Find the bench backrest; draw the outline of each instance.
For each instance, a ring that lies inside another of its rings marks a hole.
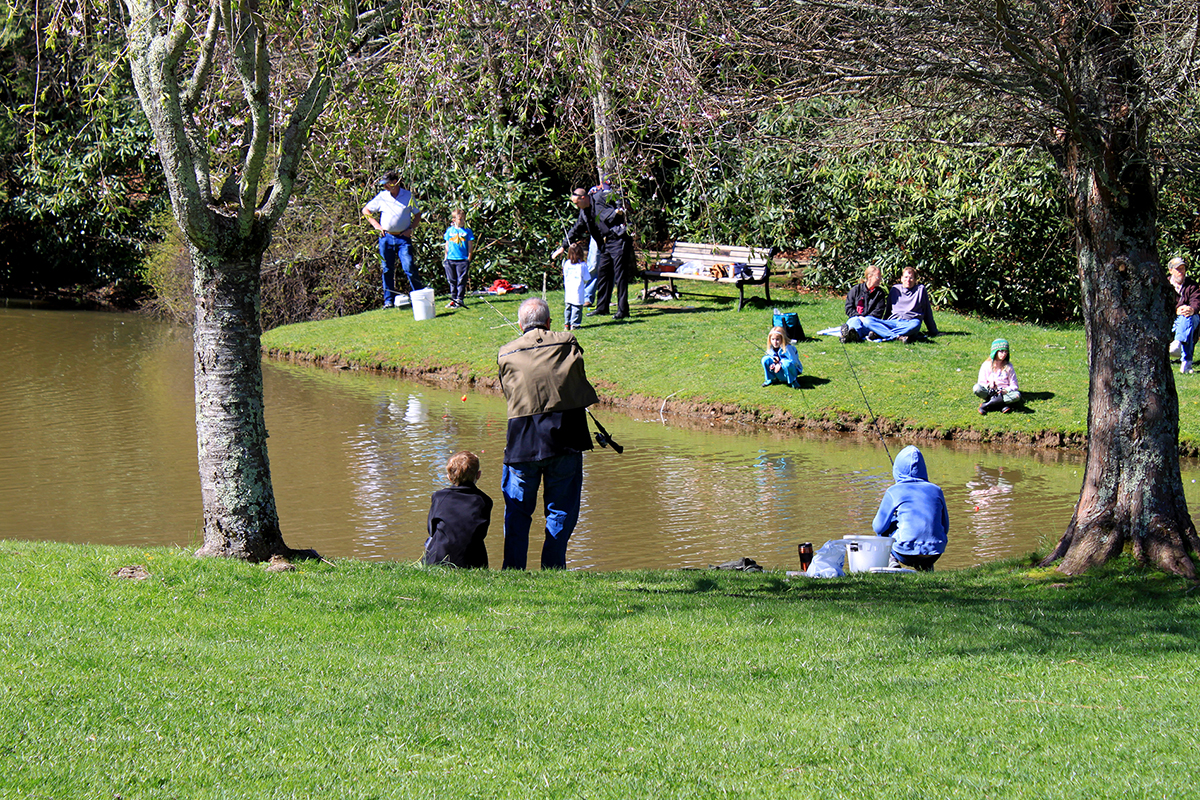
[[[674,242],[670,257],[684,262],[695,261],[707,264],[727,264],[742,263],[752,266],[766,266],[770,250],[743,246],[731,246],[684,242]]]

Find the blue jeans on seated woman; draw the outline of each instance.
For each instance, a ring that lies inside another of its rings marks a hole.
[[[846,324],[858,333],[860,339],[866,339],[864,329],[875,333],[879,339],[885,341],[895,339],[903,335],[911,335],[917,332],[921,327],[922,319],[895,320],[866,316],[855,316],[848,319]]]

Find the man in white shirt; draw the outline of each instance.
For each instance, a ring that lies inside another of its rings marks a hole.
[[[383,300],[385,308],[393,306],[397,295],[395,279],[397,259],[413,291],[425,287],[413,263],[411,236],[420,219],[421,211],[413,204],[411,193],[401,185],[399,173],[392,171],[380,180],[383,190],[364,207],[362,213],[379,233],[378,247],[382,261]]]

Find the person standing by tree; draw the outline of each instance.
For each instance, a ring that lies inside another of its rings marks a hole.
[[[539,297],[525,300],[518,309],[518,322],[523,335],[502,347],[498,354],[499,378],[507,403],[507,432],[501,488],[505,499],[503,569],[526,569],[530,525],[540,483],[544,483],[545,537],[541,558],[542,569],[565,568],[566,547],[579,516],[583,474],[582,452],[592,449],[585,409],[599,399],[587,379],[581,349],[572,332],[550,332],[550,312],[547,303]]]
[[[421,212],[413,203],[411,193],[403,187],[398,172],[390,171],[378,182],[384,189],[363,208],[362,213],[379,233],[378,247],[382,261],[383,304],[385,308],[393,305],[397,293],[395,283],[395,268],[398,260],[413,292],[424,287],[414,264],[411,237],[416,226],[420,220]]]
[[[567,232],[562,244],[553,254],[554,260],[562,255],[571,242],[591,236],[598,245],[596,298],[595,307],[587,316],[601,316],[609,313],[614,283],[617,295],[617,312],[612,316],[615,321],[625,320],[629,315],[628,284],[634,261],[634,251],[632,239],[627,230],[624,207],[617,193],[604,183],[589,190],[582,188],[574,189],[571,200],[579,210],[579,217]]]
[[[1173,290],[1173,297],[1176,317],[1173,326],[1173,342],[1171,346],[1172,353],[1178,348],[1181,360],[1180,373],[1191,374],[1195,342],[1195,332],[1200,320],[1200,285],[1187,276],[1187,267],[1183,258],[1175,257],[1168,262],[1169,282]]]

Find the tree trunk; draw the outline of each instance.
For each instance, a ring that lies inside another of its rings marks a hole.
[[[194,270],[196,313],[194,336],[195,391],[199,465],[204,514],[204,543],[196,555],[233,557],[257,562],[288,551],[282,539],[271,482],[263,401],[259,312],[261,251],[232,257],[205,252],[191,247]]]
[[[588,26],[588,55],[589,79],[592,85],[592,96],[596,163],[599,182],[617,185],[616,137],[613,128],[613,101],[606,70],[605,59],[608,48],[606,35],[601,22],[593,15]]]
[[[1079,116],[1063,159],[1076,232],[1090,377],[1087,462],[1080,498],[1066,532],[1045,565],[1061,559],[1058,570],[1076,575],[1121,553],[1128,542],[1137,561],[1154,564],[1169,572],[1195,579],[1197,570],[1189,553],[1200,553],[1200,543],[1185,502],[1179,464],[1178,441],[1178,401],[1168,353],[1170,323],[1174,307],[1156,245],[1156,192],[1147,156],[1148,117],[1138,96],[1144,84],[1133,57],[1124,3],[1109,3],[1113,15],[1102,25],[1087,24],[1087,43],[1081,49],[1081,73],[1091,77],[1090,91],[1075,100]]]

